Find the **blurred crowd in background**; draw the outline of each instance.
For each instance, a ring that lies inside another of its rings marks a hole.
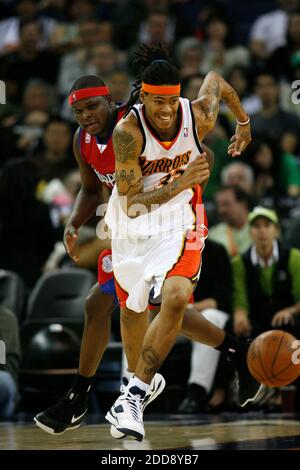
[[[259,204],[276,211],[280,224],[280,237],[289,247],[300,248],[300,105],[292,97],[298,89],[296,80],[300,80],[300,0],[254,0],[250,2],[201,0],[1,0],[0,5],[0,78],[6,85],[6,103],[0,106],[0,268],[15,272],[22,278],[28,295],[42,274],[73,264],[66,255],[62,242],[64,226],[80,186],[80,176],[72,151],[72,138],[77,126],[67,102],[68,93],[74,81],[84,74],[98,74],[108,85],[116,103],[128,101],[134,76],[132,65],[133,52],[138,44],[165,44],[180,71],[182,80],[182,96],[192,100],[196,99],[206,73],[212,69],[221,74],[235,89],[251,119],[253,140],[241,158],[233,160],[227,154],[227,148],[235,127],[235,118],[223,105],[216,126],[204,141],[215,153],[215,165],[204,196],[209,219],[210,239],[223,244],[230,258],[250,248],[251,240],[247,217],[251,208]],[[96,240],[94,219],[83,231],[80,242],[88,251],[84,251],[78,266],[96,271],[97,257],[102,244]]]

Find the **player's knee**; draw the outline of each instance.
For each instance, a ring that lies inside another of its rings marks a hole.
[[[186,289],[182,288],[182,287],[178,285],[176,286],[175,286],[171,289],[167,289],[164,294],[163,299],[164,304],[175,313],[180,313],[184,311],[188,303],[189,295],[186,291]]]

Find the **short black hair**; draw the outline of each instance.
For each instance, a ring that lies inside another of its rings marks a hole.
[[[70,90],[69,95],[72,92],[83,88],[96,87],[106,86],[106,84],[102,79],[97,76],[91,75],[87,75],[81,77],[75,81]]]

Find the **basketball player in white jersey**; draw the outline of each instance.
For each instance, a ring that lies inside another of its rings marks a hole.
[[[249,119],[232,87],[213,71],[207,75],[199,93],[199,99],[192,103],[180,97],[180,79],[178,70],[169,62],[167,54],[161,47],[155,48],[141,46],[136,55],[142,74],[138,77],[127,114],[115,128],[113,138],[116,161],[116,185],[110,198],[106,220],[112,231],[113,268],[121,311],[121,320],[128,310],[141,314],[147,308],[149,295],[154,304],[161,304],[159,314],[147,330],[135,375],[130,381],[124,393],[106,415],[106,419],[121,433],[142,441],[144,434],[142,406],[152,378],[170,351],[181,328],[184,335],[188,331],[188,313],[184,314],[201,268],[201,255],[207,233],[202,202],[202,184],[206,182],[209,176],[208,164],[200,142],[214,126],[218,115],[220,100],[224,101],[236,116],[237,122],[236,131],[228,148],[228,154],[234,157],[239,155],[251,141]],[[240,387],[242,386],[244,404],[256,396],[261,386],[250,375],[245,365],[245,347],[235,339],[203,320],[203,342],[217,348],[243,362],[243,367],[238,367]],[[122,322],[122,335],[125,351],[135,339],[130,336],[130,327]],[[141,104],[134,104],[139,97]]]

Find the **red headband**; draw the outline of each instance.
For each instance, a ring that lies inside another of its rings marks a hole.
[[[174,85],[153,85],[143,82],[142,85],[142,90],[147,93],[159,95],[180,95],[180,84]]]
[[[97,87],[83,88],[81,89],[72,91],[68,98],[69,100],[69,104],[71,105],[75,102],[82,99],[87,98],[98,96],[106,96],[110,94],[109,88],[106,86],[101,86]]]

